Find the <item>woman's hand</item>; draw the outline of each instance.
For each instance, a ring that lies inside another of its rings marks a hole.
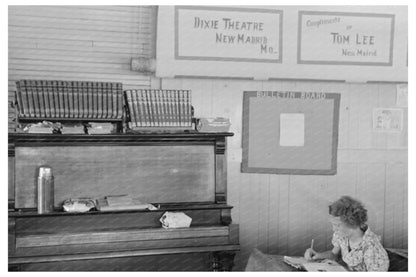
[[[318,252],[317,252],[311,248],[309,248],[305,251],[304,256],[304,258],[309,261],[314,260],[316,260],[318,257]]]

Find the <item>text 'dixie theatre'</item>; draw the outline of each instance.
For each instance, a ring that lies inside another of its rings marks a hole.
[[[281,41],[281,27],[282,15],[281,11],[275,10],[251,9],[196,7],[176,7],[175,16],[175,59],[184,59],[219,60],[246,61],[280,62],[282,49]]]

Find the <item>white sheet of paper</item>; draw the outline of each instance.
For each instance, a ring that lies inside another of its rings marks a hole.
[[[280,146],[304,146],[304,136],[305,122],[303,113],[281,113],[280,116]]]
[[[406,84],[398,84],[396,87],[396,105],[400,107],[408,107],[408,85]]]

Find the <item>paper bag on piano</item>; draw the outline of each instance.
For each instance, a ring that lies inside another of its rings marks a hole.
[[[180,212],[165,212],[160,219],[161,224],[162,222],[162,227],[167,228],[185,228],[190,227],[190,226],[192,219],[184,213]]]

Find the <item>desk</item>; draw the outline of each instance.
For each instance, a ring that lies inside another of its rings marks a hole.
[[[389,271],[408,271],[408,250],[406,249],[401,249],[385,248],[389,257],[390,262]]]
[[[273,255],[265,254],[255,248],[250,255],[246,266],[245,271],[300,271],[295,268],[286,264],[283,260],[284,255]],[[408,271],[408,265],[407,250],[386,248],[387,252],[389,256],[390,264],[389,271]],[[345,267],[347,265],[341,261],[337,261]]]
[[[298,271],[297,269],[287,264],[283,260],[284,255],[271,255],[265,254],[260,251],[256,248],[254,248],[249,258],[246,266],[245,271]]]

